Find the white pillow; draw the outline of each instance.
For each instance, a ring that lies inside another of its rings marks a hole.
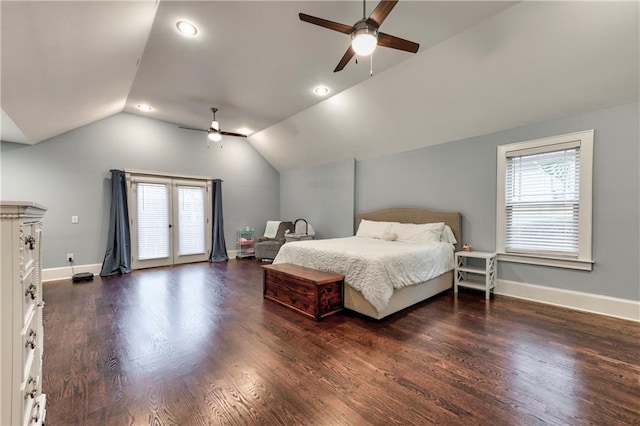
[[[369,238],[381,239],[383,234],[386,232],[391,232],[391,228],[394,223],[392,222],[373,221],[362,219],[359,225],[357,230],[356,237]]]
[[[381,239],[385,241],[395,241],[397,236],[395,233],[391,232],[386,232],[382,234]]]
[[[419,243],[435,242],[439,242],[444,228],[444,222],[439,223],[421,224],[402,224],[398,223],[393,226],[391,231],[397,235],[396,240],[399,241]]]
[[[440,241],[446,242],[453,245],[457,244],[457,241],[451,228],[447,225],[445,225],[442,233]]]

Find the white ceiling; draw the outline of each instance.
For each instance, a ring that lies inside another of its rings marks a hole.
[[[369,62],[351,63],[340,73],[331,72],[348,46],[348,36],[299,21],[300,12],[352,25],[362,15],[362,3],[350,1],[255,1],[161,1],[110,2],[73,1],[67,2],[0,2],[2,49],[2,140],[32,144],[122,111],[192,127],[207,128],[211,119],[209,107],[218,107],[221,129],[234,132],[245,126],[255,132],[248,140],[279,171],[346,158],[359,158],[407,150],[638,99],[638,2],[445,2],[400,0],[380,30],[421,44],[417,55],[379,47],[373,58],[374,77],[369,77]],[[200,28],[197,36],[189,39],[175,32],[175,21],[186,18]],[[329,99],[318,98],[311,89],[319,83],[331,87]],[[145,115],[134,107],[146,102],[155,108]],[[368,14],[378,2],[366,2]]]

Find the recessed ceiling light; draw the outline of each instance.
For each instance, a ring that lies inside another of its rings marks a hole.
[[[185,21],[178,21],[176,24],[177,29],[184,35],[189,36],[194,36],[196,35],[198,31],[197,27],[193,24],[189,22]]]
[[[149,112],[153,110],[154,109],[150,106],[146,104],[141,104],[137,105],[137,107],[138,109],[144,112]]]
[[[315,87],[313,91],[316,94],[319,96],[323,96],[329,93],[329,89],[327,86],[321,85],[316,87]]]
[[[238,132],[245,135],[250,135],[252,132],[252,130],[245,127],[238,129]]]

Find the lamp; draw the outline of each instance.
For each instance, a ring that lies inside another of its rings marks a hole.
[[[365,20],[361,20],[354,25],[355,30],[351,34],[352,41],[351,45],[353,49],[358,56],[368,56],[375,50],[377,43],[378,31],[373,27],[367,24]]]

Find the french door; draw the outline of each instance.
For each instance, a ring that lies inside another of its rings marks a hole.
[[[137,269],[203,261],[208,260],[211,244],[211,180],[127,174],[129,210],[131,229],[132,268]]]

